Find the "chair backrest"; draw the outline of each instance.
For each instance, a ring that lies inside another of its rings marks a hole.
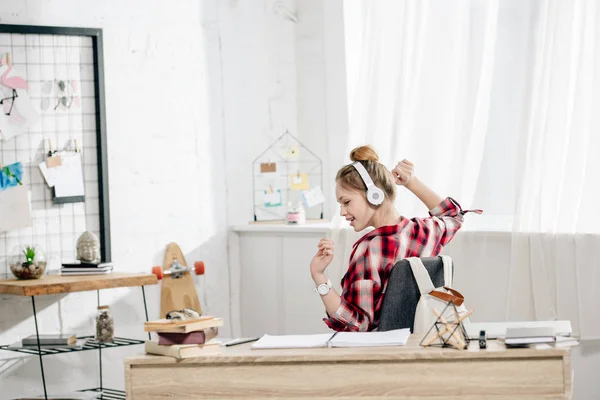
[[[420,298],[420,294],[418,286],[412,272],[410,264],[407,260],[400,260],[393,267],[384,294],[378,330],[385,331],[396,329],[409,328],[413,331],[413,326],[417,304]],[[444,271],[442,257],[423,257],[421,259],[430,276],[435,288],[444,286]]]

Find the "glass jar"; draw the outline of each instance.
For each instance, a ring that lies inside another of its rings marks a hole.
[[[114,322],[110,312],[109,306],[99,306],[96,316],[96,340],[100,343],[108,343],[114,341]]]
[[[18,279],[39,279],[44,275],[47,263],[44,251],[39,245],[27,245],[25,246],[17,246],[13,251],[12,255],[9,260],[10,269],[13,275]]]

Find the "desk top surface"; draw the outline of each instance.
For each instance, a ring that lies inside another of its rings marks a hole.
[[[405,346],[381,347],[344,348],[279,349],[259,350],[251,349],[251,343],[228,347],[222,347],[221,353],[180,360],[171,357],[163,356],[144,355],[126,358],[125,365],[190,364],[266,363],[307,362],[397,361],[424,360],[465,359],[488,359],[509,358],[513,359],[528,358],[562,358],[569,354],[568,348],[555,348],[541,349],[529,348],[507,349],[502,342],[494,340],[488,342],[488,349],[480,350],[478,346],[478,341],[471,341],[469,349],[462,351],[451,348],[430,347],[426,348],[419,345],[422,335],[411,335]]]
[[[115,272],[110,274],[100,275],[64,276],[58,275],[46,275],[39,279],[29,280],[5,279],[0,279],[0,294],[6,294],[26,296],[32,296],[65,293],[121,287],[126,287],[156,284],[158,281],[156,276],[152,274],[120,273]]]

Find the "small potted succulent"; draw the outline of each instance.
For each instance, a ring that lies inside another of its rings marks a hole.
[[[10,262],[10,270],[17,279],[39,279],[44,275],[47,262],[43,250],[38,246],[28,245],[22,248],[17,247]]]

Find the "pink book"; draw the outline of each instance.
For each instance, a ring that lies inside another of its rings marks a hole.
[[[208,329],[186,333],[171,333],[165,332],[157,333],[158,337],[158,344],[161,345],[189,344],[203,344],[216,337],[218,333],[218,328],[206,328]]]

